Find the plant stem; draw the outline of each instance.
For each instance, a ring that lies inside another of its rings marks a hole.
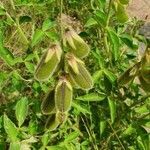
[[[106,24],[104,31],[104,46],[106,51],[108,55],[110,55],[109,52],[110,54],[109,49],[109,45],[107,37],[108,36],[107,32],[107,28],[109,25],[110,17],[110,13],[112,4],[112,0],[110,0],[109,3],[107,15]]]
[[[107,121],[109,125],[117,139],[119,143],[123,150],[125,150],[125,148],[119,138],[116,132],[113,128],[110,122],[108,121]]]

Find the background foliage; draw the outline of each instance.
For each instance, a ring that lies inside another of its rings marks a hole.
[[[124,3],[127,4],[128,0],[121,0],[118,5],[118,1],[96,0],[65,0],[61,1],[57,0],[6,0],[0,2],[0,104],[0,149],[21,150],[35,149],[62,150],[66,149],[79,150],[96,149],[94,150],[103,149],[124,150],[128,149],[133,150],[150,150],[150,101],[149,94],[143,91],[137,79],[124,86],[119,87],[117,84],[118,77],[127,69],[141,59],[142,52],[139,44],[147,44],[143,36],[139,35],[138,32],[141,22],[135,19],[128,19]],[[88,69],[93,76],[94,86],[91,90],[87,91],[78,90],[74,90],[74,97],[67,121],[54,131],[50,132],[44,128],[47,117],[41,113],[40,105],[43,98],[56,81],[52,78],[46,82],[39,82],[34,79],[34,71],[37,63],[41,55],[50,45],[54,41],[60,40],[60,29],[57,22],[61,7],[64,13],[75,19],[72,25],[82,38],[86,40],[91,48],[90,55],[84,60]]]

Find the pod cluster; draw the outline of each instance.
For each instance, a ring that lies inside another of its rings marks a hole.
[[[140,82],[141,87],[145,92],[150,93],[150,48],[147,48],[145,52],[143,57],[142,57],[141,61],[135,64],[124,72],[118,79],[118,84],[120,85],[124,85],[130,82],[131,81],[137,76]]]
[[[46,123],[46,128],[50,129],[48,130],[53,130],[57,128],[60,124],[66,121],[68,114],[69,108],[70,110],[73,94],[73,88],[80,88],[84,90],[87,90],[92,88],[93,84],[92,78],[90,74],[86,68],[84,63],[81,59],[85,58],[88,54],[90,50],[90,49],[86,42],[72,29],[67,29],[64,33],[63,40],[63,48],[61,47],[59,43],[56,43],[52,44],[50,48],[44,53],[39,62],[39,63],[36,68],[35,73],[35,78],[39,81],[45,81],[52,77],[53,76],[55,72],[59,71],[59,78],[54,88],[50,90],[46,96],[43,100],[41,105],[41,109],[43,114],[49,115],[49,117]]]

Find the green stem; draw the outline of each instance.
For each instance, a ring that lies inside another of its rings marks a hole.
[[[110,14],[112,3],[113,0],[110,0],[109,3],[108,10],[107,14],[106,25],[104,29],[104,38],[103,36],[104,43],[104,47],[108,55],[109,56],[110,56],[109,47],[108,38],[107,40],[108,34],[107,33],[107,29],[109,25],[110,18]]]

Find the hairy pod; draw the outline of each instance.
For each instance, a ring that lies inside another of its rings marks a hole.
[[[145,81],[141,75],[138,77],[141,85],[141,87],[144,91],[149,93],[150,91],[150,84]]]
[[[53,44],[48,51],[46,51],[42,57],[35,71],[35,78],[40,81],[42,81],[46,80],[52,76],[56,69],[61,59],[62,50],[61,49],[59,45],[57,44]]]
[[[125,85],[132,81],[138,74],[140,65],[140,62],[137,63],[133,66],[128,69],[119,77],[117,81],[118,83],[118,85]]]
[[[84,63],[79,59],[74,56],[74,55],[70,53],[69,52],[66,56],[68,63],[68,72],[70,76],[71,80],[72,78],[73,80],[80,88],[85,89],[91,89],[93,85],[93,83],[92,78],[90,74],[85,67]],[[77,65],[78,74],[75,70],[73,65],[69,65],[72,64],[69,62],[74,61],[75,61]]]
[[[56,114],[56,117],[59,122],[62,123],[66,122],[68,116],[68,112],[62,112],[58,111]]]
[[[61,112],[65,112],[69,110],[71,106],[72,98],[73,90],[72,92],[72,87],[70,83],[66,78],[67,77],[62,76],[58,82],[58,83],[55,89],[55,100],[56,110]]]
[[[45,127],[45,128],[50,130],[51,131],[55,130],[59,125],[60,123],[56,116],[56,114],[51,114],[53,115],[50,115],[46,122]]]
[[[71,52],[75,54],[77,57],[82,58],[86,57],[88,54],[90,50],[89,46],[88,45],[73,29],[67,29],[64,36],[64,44],[66,47],[69,46]]]
[[[43,114],[52,114],[56,112],[55,105],[54,94],[54,90],[50,90],[49,92],[43,100],[41,105],[41,109]]]
[[[150,49],[147,49],[144,56],[143,57],[141,61],[141,74],[143,78],[146,82],[150,84]]]

